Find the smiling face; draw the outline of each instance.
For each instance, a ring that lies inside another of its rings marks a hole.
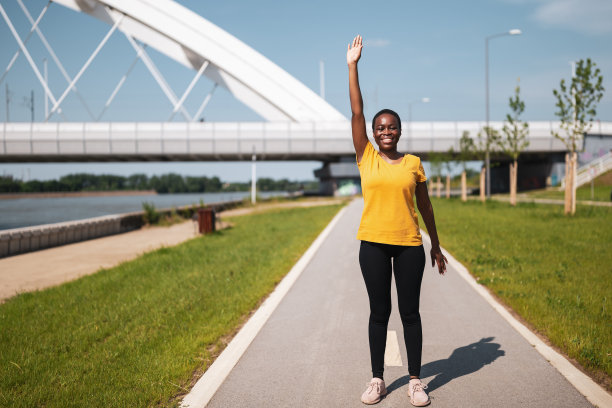
[[[401,134],[401,130],[396,117],[392,114],[384,113],[377,117],[373,129],[374,138],[381,151],[390,152],[396,151],[398,142]]]

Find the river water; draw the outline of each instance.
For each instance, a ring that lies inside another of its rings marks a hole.
[[[224,192],[220,193],[200,193],[120,196],[75,197],[41,198],[28,198],[0,200],[0,230],[76,220],[100,216],[141,211],[143,202],[153,203],[157,209],[163,209],[194,204],[198,205],[201,199],[205,204],[212,204],[221,202],[239,200],[250,196],[250,192]],[[286,192],[258,192],[259,197],[265,198],[273,196],[286,195]]]

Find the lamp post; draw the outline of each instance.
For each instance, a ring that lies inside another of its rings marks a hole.
[[[489,40],[491,39],[508,35],[521,35],[521,29],[513,29],[506,32],[494,34],[485,37],[485,82],[486,104],[486,152],[485,162],[486,164],[486,194],[487,198],[490,198],[491,190],[490,163],[490,156],[489,147],[490,139],[489,116],[489,44]]]
[[[411,137],[412,117],[412,105],[418,103],[429,103],[431,100],[427,97],[423,97],[423,98],[416,100],[412,100],[408,102],[408,129],[409,137]]]
[[[256,177],[256,149],[254,144],[253,147],[252,158],[251,175],[252,179],[251,186],[251,202],[252,204],[256,204],[256,182],[257,184]]]

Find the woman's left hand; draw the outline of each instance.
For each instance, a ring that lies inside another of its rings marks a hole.
[[[448,262],[445,256],[443,255],[439,246],[434,246],[436,247],[432,247],[430,254],[431,254],[432,266],[433,267],[437,261],[439,274],[444,275],[446,271],[446,263],[449,263]]]

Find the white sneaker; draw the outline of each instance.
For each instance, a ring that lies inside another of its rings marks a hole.
[[[414,406],[421,407],[426,406],[430,404],[430,400],[426,392],[424,391],[428,386],[424,384],[418,379],[410,379],[408,386],[409,387],[408,392],[410,399],[411,404]]]
[[[361,401],[365,404],[369,405],[378,403],[381,399],[387,392],[384,381],[380,379],[375,377],[367,384],[367,388],[364,392],[361,397]]]

